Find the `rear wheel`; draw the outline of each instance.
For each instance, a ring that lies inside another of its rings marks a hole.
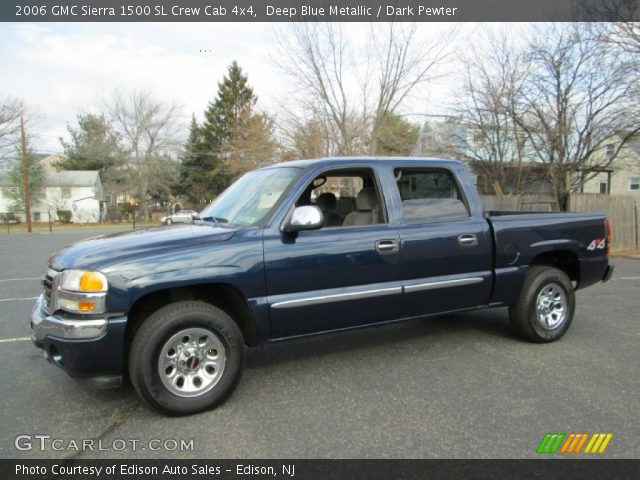
[[[155,410],[171,415],[187,415],[214,408],[226,400],[237,384],[242,372],[244,353],[244,339],[236,323],[223,311],[207,303],[198,301],[183,301],[166,306],[153,313],[141,326],[134,336],[129,355],[129,369],[132,384],[143,402]]]
[[[173,223],[172,219],[168,218],[165,220],[165,224],[167,225],[171,225]]]
[[[566,333],[572,321],[575,309],[575,294],[573,286],[568,276],[562,271],[556,268],[548,266],[534,266],[529,269],[517,304],[510,308],[510,317],[513,328],[519,335],[531,341],[540,343],[558,340]]]

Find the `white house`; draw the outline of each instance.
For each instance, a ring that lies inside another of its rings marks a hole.
[[[58,219],[57,211],[67,210],[71,212],[71,222],[78,223],[100,222],[103,217],[101,208],[103,199],[103,187],[98,171],[66,171],[55,167],[56,156],[46,157],[41,162],[44,168],[43,190],[41,198],[35,205],[31,205],[32,217],[33,222],[48,222],[50,213],[52,221]],[[0,212],[11,212],[11,199],[9,194],[11,190],[15,191],[16,187],[10,179],[7,172],[0,172]],[[15,212],[15,215],[25,220],[24,212]]]
[[[622,147],[617,157],[606,171],[601,172],[585,182],[581,192],[588,193],[595,193],[634,196],[640,199],[640,135],[629,141],[626,145]],[[619,138],[613,137],[610,142],[605,145],[593,156],[602,163],[603,157],[610,158],[618,147],[620,142]]]

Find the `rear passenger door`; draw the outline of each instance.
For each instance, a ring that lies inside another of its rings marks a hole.
[[[492,281],[492,256],[489,226],[485,219],[472,217],[462,190],[455,176],[448,169],[410,168],[396,168],[394,172],[402,209],[402,217],[399,228],[403,286],[402,316],[411,317],[476,307],[488,303]]]

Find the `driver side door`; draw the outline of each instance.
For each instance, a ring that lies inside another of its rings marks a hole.
[[[345,171],[333,171],[322,174],[330,178],[359,177],[361,187],[374,188],[378,203],[379,217],[375,224],[325,227],[320,229],[290,233],[281,232],[265,233],[264,250],[267,295],[271,322],[271,336],[275,339],[388,321],[398,317],[402,292],[398,229],[388,224],[386,210],[377,178],[371,168]],[[346,184],[350,182],[335,182]]]

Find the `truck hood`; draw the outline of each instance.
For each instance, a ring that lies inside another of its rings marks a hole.
[[[155,252],[171,250],[184,250],[190,246],[204,243],[221,242],[228,240],[235,234],[236,229],[217,227],[206,224],[192,225],[179,225],[168,227],[160,227],[103,235],[78,242],[62,249],[53,254],[49,260],[49,266],[58,271],[66,269],[98,269],[107,264],[117,263],[118,260],[127,259]]]

